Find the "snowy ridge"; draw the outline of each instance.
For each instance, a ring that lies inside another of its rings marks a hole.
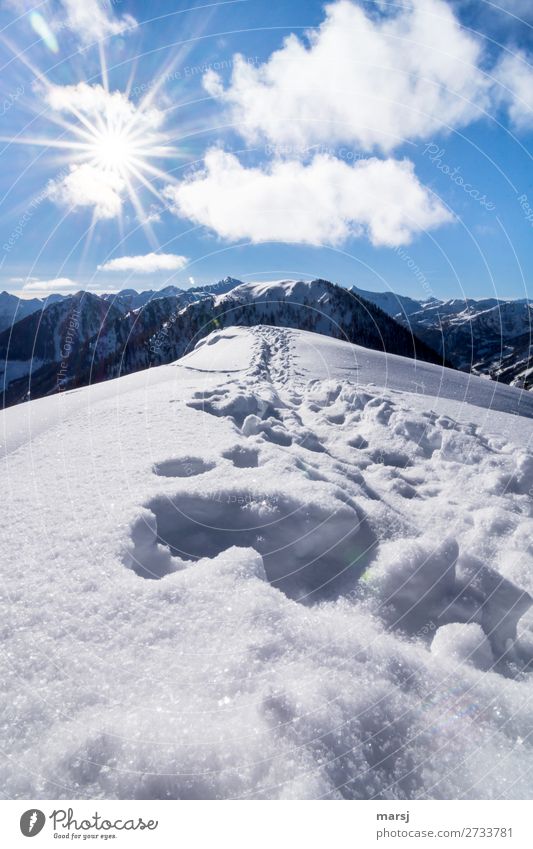
[[[267,324],[301,328],[363,344],[371,348],[438,363],[443,358],[372,304],[354,298],[343,288],[323,280],[244,284],[232,278],[226,278],[213,286],[182,292],[171,286],[157,293],[146,291],[137,307],[127,291],[113,298],[99,298],[93,294],[80,292],[38,314],[33,315],[0,334],[0,361],[4,361],[3,398],[4,406],[115,377],[145,368],[170,362],[183,355],[214,328],[230,325],[250,325]]]
[[[331,294],[331,284],[323,280],[305,281],[290,279],[275,281],[264,281],[253,283],[243,283],[217,299],[217,304],[225,303],[234,298],[243,302],[288,301],[300,304],[314,303],[319,304],[328,298]]]
[[[530,798],[531,790],[530,700],[533,696],[532,537],[533,454],[524,447],[532,434],[532,419],[490,411],[490,395],[473,390],[478,406],[463,403],[463,376],[424,363],[426,382],[459,382],[441,399],[408,391],[415,364],[310,333],[269,327],[231,328],[214,332],[177,363],[4,412],[7,439],[44,415],[48,424],[7,457],[5,485],[10,490],[5,542],[3,639],[6,647],[2,700],[10,718],[2,781],[7,796],[27,798]],[[500,408],[522,394],[501,386]],[[375,364],[389,359],[388,381],[382,381]],[[38,481],[30,475],[35,463],[42,472]],[[455,420],[441,407],[454,407]]]

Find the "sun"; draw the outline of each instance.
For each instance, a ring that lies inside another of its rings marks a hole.
[[[10,143],[25,144],[59,150],[59,156],[57,160],[68,170],[67,177],[60,177],[69,186],[69,199],[72,195],[72,184],[76,185],[76,202],[72,208],[93,205],[93,219],[88,231],[88,240],[96,223],[101,218],[118,218],[120,228],[123,228],[123,204],[128,198],[151,243],[156,246],[156,239],[142,201],[141,188],[156,197],[162,207],[167,204],[158,186],[176,181],[172,174],[158,166],[157,162],[167,158],[184,159],[184,152],[171,144],[162,127],[167,117],[162,110],[152,105],[153,92],[140,102],[132,101],[129,90],[109,89],[107,74],[103,72],[103,82],[90,84],[82,81],[71,85],[55,85],[40,75],[40,101],[45,107],[39,115],[57,131],[6,139],[0,138]],[[113,215],[101,214],[102,204],[97,204],[99,186],[104,195],[113,195]]]
[[[101,218],[118,217],[122,229],[123,200],[128,198],[151,243],[155,247],[157,242],[142,202],[140,188],[145,189],[163,205],[165,201],[157,185],[162,181],[166,184],[171,181],[167,172],[158,169],[155,160],[178,155],[177,151],[169,145],[161,127],[162,114],[158,110],[145,108],[130,101],[125,93],[82,83],[72,87],[50,88],[47,99],[55,109],[53,120],[63,130],[57,140],[47,139],[48,146],[61,148],[64,160],[72,174],[83,174],[83,180],[76,182],[76,196],[82,195],[94,205],[93,220],[88,235],[89,240],[96,221]],[[109,192],[113,197],[113,215],[101,215],[102,203],[94,203],[98,185],[104,197]]]
[[[88,144],[88,153],[94,155],[93,164],[106,170],[114,171],[123,176],[128,173],[129,169],[134,165],[135,159],[143,155],[135,141],[126,130],[106,130],[96,134],[94,142]]]
[[[153,164],[154,159],[172,155],[177,152],[166,144],[166,138],[160,127],[161,113],[154,109],[146,110],[130,101],[125,94],[119,91],[111,92],[99,86],[82,84],[53,91],[48,97],[56,108],[56,121],[66,131],[62,135],[60,144],[70,162],[87,163],[94,169],[114,174],[127,182],[130,193],[134,191],[134,183],[141,183],[156,195],[154,179],[168,177]],[[65,116],[63,120],[57,120],[57,111]]]

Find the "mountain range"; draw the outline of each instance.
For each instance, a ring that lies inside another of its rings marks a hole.
[[[311,331],[386,352],[445,365],[526,388],[533,384],[533,369],[529,366],[531,354],[531,304],[527,301],[504,301],[495,299],[442,301],[434,298],[420,301],[390,292],[376,293],[354,287],[347,289],[325,280],[304,281],[286,280],[247,284],[230,276],[216,283],[184,290],[174,286],[141,292],[131,289],[100,295],[88,291],[24,300],[5,292],[0,294],[0,375],[3,407],[170,362],[191,351],[200,339],[215,329],[235,325],[245,326],[272,325]]]
[[[475,300],[470,298],[445,300],[433,298],[419,301],[390,292],[376,293],[360,289],[354,286],[351,290],[353,294],[375,304],[441,354],[457,368],[522,388],[529,389],[533,386],[533,373],[532,302],[526,299],[512,301],[493,298]]]
[[[3,364],[3,398],[4,406],[74,388],[173,361],[191,350],[200,339],[215,329],[231,325],[253,326],[263,324],[309,330],[376,349],[439,364],[443,357],[375,305],[362,298],[356,298],[346,289],[324,280],[247,283],[228,277],[216,284],[184,291],[174,287],[139,294],[130,289],[110,296],[81,291],[33,312],[0,333],[0,360]]]
[[[0,332],[10,327],[24,318],[34,313],[41,311],[52,304],[63,300],[65,296],[58,294],[52,294],[46,298],[20,298],[3,290],[0,294]]]

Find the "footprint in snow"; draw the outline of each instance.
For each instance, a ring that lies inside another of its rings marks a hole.
[[[214,468],[216,464],[205,460],[201,458],[188,456],[186,457],[170,459],[156,464],[153,467],[154,474],[165,477],[178,477],[183,478],[196,476],[204,473]]]
[[[211,559],[235,546],[254,549],[262,556],[267,580],[291,599],[307,605],[333,599],[353,591],[361,574],[366,571],[373,560],[377,549],[377,540],[365,518],[349,505],[341,503],[334,513],[317,504],[303,503],[289,496],[272,495],[246,490],[227,489],[209,497],[182,492],[171,498],[161,495],[151,500],[143,513],[132,526],[130,542],[124,556],[124,564],[142,578],[159,579],[170,573],[188,568],[199,559]]]
[[[258,450],[239,445],[236,446],[226,451],[222,452],[222,457],[231,461],[236,468],[256,468],[259,464],[259,454]]]

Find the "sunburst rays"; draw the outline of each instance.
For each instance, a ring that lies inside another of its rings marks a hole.
[[[79,82],[68,85],[56,85],[23,54],[18,57],[34,75],[37,96],[34,114],[28,126],[40,126],[38,131],[23,131],[11,136],[1,135],[0,141],[11,144],[45,148],[44,154],[55,150],[54,164],[70,169],[71,185],[65,184],[65,197],[72,208],[79,206],[93,207],[93,216],[87,230],[86,253],[96,225],[101,218],[117,218],[120,231],[124,228],[124,206],[130,203],[151,245],[158,246],[143,199],[146,194],[157,199],[162,208],[167,204],[160,187],[175,182],[172,170],[187,160],[188,154],[183,146],[178,147],[164,128],[166,113],[153,105],[153,92],[137,104],[131,98],[131,79],[125,91],[110,88],[109,75],[104,49],[101,43],[99,47],[100,73],[98,82]],[[112,189],[118,199],[112,210],[103,215],[91,197],[81,197],[78,204],[72,192],[73,183],[80,192],[92,173],[95,183]],[[14,46],[2,40],[14,52]],[[162,166],[162,161],[169,162],[169,167]]]

